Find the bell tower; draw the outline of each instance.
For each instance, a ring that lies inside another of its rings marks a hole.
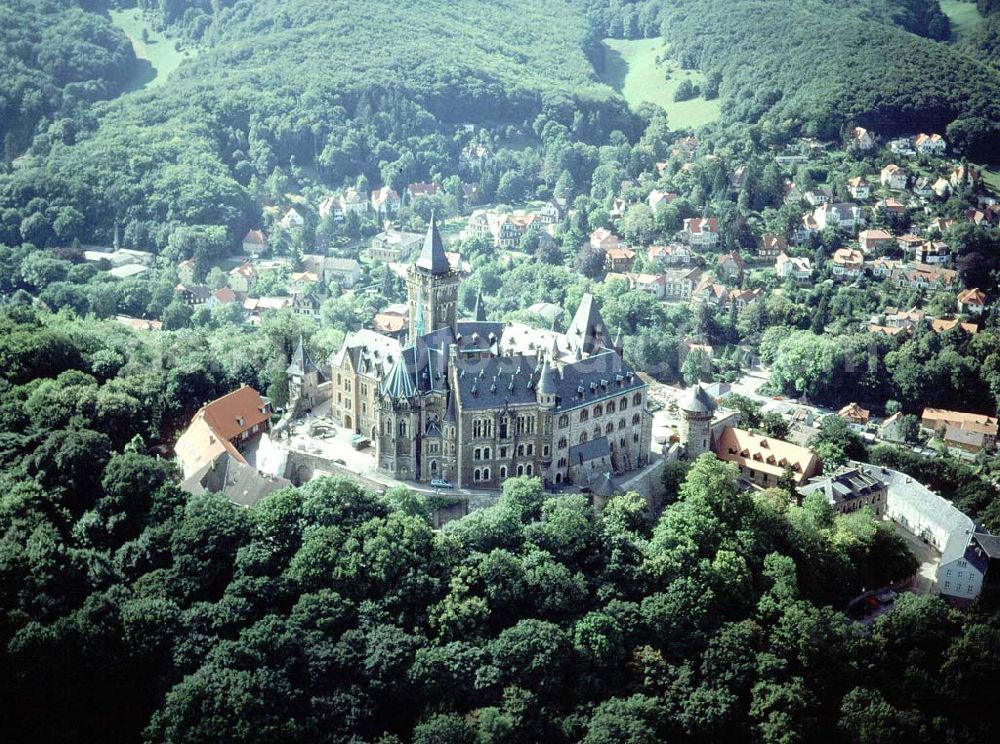
[[[452,268],[445,253],[434,215],[432,215],[419,258],[410,268],[407,277],[407,284],[409,319],[409,343],[414,344],[419,336],[446,327],[456,331],[459,277]]]

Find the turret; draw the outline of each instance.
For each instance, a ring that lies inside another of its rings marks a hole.
[[[688,458],[693,459],[711,450],[711,422],[717,406],[702,386],[698,384],[689,389],[677,404],[682,414],[680,436]]]

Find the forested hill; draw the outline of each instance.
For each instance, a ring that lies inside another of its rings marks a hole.
[[[235,233],[254,223],[253,206],[244,189],[268,178],[276,167],[310,166],[331,185],[364,172],[374,183],[395,179],[402,184],[455,170],[459,145],[451,139],[458,124],[514,125],[528,131],[540,113],[569,126],[574,139],[600,141],[615,129],[637,136],[637,120],[620,97],[598,81],[585,50],[596,45],[584,17],[564,0],[514,0],[500,4],[447,0],[412,0],[389,4],[362,3],[358,0],[241,1],[210,16],[191,11],[178,16],[194,23],[203,51],[155,90],[125,96],[97,111],[98,127],[72,140],[53,136],[36,141],[37,170],[25,170],[0,187],[0,206],[16,208],[38,197],[44,205],[38,230],[25,235],[20,223],[31,215],[19,214],[0,224],[0,243],[23,238],[42,245],[62,239],[47,226],[49,216],[70,208],[85,217],[81,232],[92,240],[108,240],[116,220],[130,231],[129,244],[164,245],[171,223],[226,225]],[[180,25],[173,31],[195,31]]]

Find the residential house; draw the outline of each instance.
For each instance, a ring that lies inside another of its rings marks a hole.
[[[908,171],[904,168],[895,164],[889,164],[882,168],[880,175],[880,182],[882,186],[895,191],[901,191],[906,189],[907,182],[909,175]]]
[[[294,291],[289,299],[289,306],[294,314],[301,317],[316,318],[320,317],[320,312],[322,301],[316,293],[306,290]]]
[[[932,319],[931,328],[935,333],[945,333],[957,327],[963,332],[973,336],[978,333],[979,328],[977,324],[971,323],[961,322],[957,319]]]
[[[254,257],[258,257],[268,250],[267,236],[260,230],[249,230],[243,238],[242,243],[243,252],[247,255]]]
[[[196,413],[188,427],[178,440],[174,449],[185,478],[189,478],[221,454],[228,453],[239,463],[248,464],[240,451],[252,437],[269,430],[271,415],[270,406],[254,388],[244,385],[236,390],[205,405]]]
[[[648,259],[651,261],[659,261],[666,265],[687,265],[691,263],[692,259],[692,253],[689,247],[680,243],[672,243],[667,245],[652,245],[648,250]]]
[[[907,210],[906,205],[899,201],[891,197],[886,198],[878,201],[875,205],[874,210],[880,210],[889,216],[901,216],[905,214]]]
[[[873,134],[863,127],[856,127],[851,131],[850,141],[850,145],[856,149],[865,150],[871,150],[875,145],[875,140]]]
[[[549,225],[556,224],[562,221],[566,215],[566,205],[563,199],[552,198],[546,201],[538,211],[538,216],[539,220],[542,224]]]
[[[328,285],[336,284],[343,288],[353,288],[361,278],[361,266],[355,259],[343,258],[326,258],[323,267],[323,281]]]
[[[885,325],[891,328],[901,328],[910,329],[915,328],[926,319],[926,313],[922,310],[916,308],[912,308],[908,310],[900,310],[894,307],[886,307],[884,313]]]
[[[821,186],[807,191],[802,195],[807,204],[812,207],[817,207],[821,205],[830,203],[833,199],[833,192],[831,188],[827,186]]]
[[[812,213],[818,229],[823,230],[829,227],[852,232],[856,230],[864,222],[860,206],[840,202],[839,204],[823,204]]]
[[[194,260],[189,259],[179,263],[177,266],[177,273],[180,283],[185,284],[193,284],[195,280],[196,264]]]
[[[922,264],[935,265],[940,265],[949,263],[951,259],[951,250],[949,245],[942,241],[926,241],[917,246],[914,252],[915,261]]]
[[[462,182],[462,192],[464,203],[467,205],[472,205],[480,203],[482,194],[480,187],[477,183]]]
[[[958,223],[953,219],[941,217],[937,217],[930,222],[925,229],[925,234],[931,236],[936,234],[943,235],[946,231],[955,226]]]
[[[696,305],[707,304],[714,306],[719,309],[725,308],[729,303],[729,291],[726,286],[712,281],[711,275],[701,281],[694,289],[691,296],[691,302]]]
[[[212,294],[212,289],[203,285],[192,285],[178,284],[175,288],[175,293],[178,299],[185,304],[192,307],[196,307],[205,304]]]
[[[783,279],[791,278],[796,282],[802,284],[809,282],[812,275],[812,268],[810,259],[805,257],[791,257],[784,253],[780,253],[775,264],[775,269],[777,276]]]
[[[914,147],[917,153],[924,155],[943,155],[946,149],[946,142],[942,136],[936,133],[930,135],[921,133],[914,140]]]
[[[252,325],[258,325],[261,321],[262,317],[267,313],[277,311],[291,307],[291,298],[287,297],[263,297],[259,298],[248,298],[243,301],[243,308],[248,322]]]
[[[293,272],[290,277],[289,287],[292,293],[309,293],[319,288],[320,277],[318,272],[306,271],[300,272]]]
[[[374,261],[389,263],[407,262],[414,251],[422,244],[423,235],[416,233],[410,233],[389,229],[373,237],[368,247],[368,257]]]
[[[667,192],[657,189],[653,189],[647,197],[647,203],[651,210],[655,211],[660,204],[668,204],[677,198],[677,194],[672,192]]]
[[[847,422],[850,428],[856,431],[862,431],[867,427],[870,421],[870,411],[863,408],[854,401],[844,406],[837,412],[837,416]]]
[[[605,228],[599,227],[590,234],[590,244],[595,248],[602,248],[606,251],[610,251],[613,248],[618,248],[621,242],[617,235]]]
[[[804,498],[815,492],[823,495],[836,514],[847,514],[865,508],[870,509],[876,518],[881,517],[887,509],[888,488],[882,480],[872,477],[857,467],[849,467],[833,474],[814,477],[797,489],[797,499],[800,504]]]
[[[140,264],[131,263],[113,267],[107,271],[109,276],[118,279],[123,279],[135,277],[147,273],[150,267]]]
[[[796,487],[801,486],[821,470],[821,462],[810,449],[734,427],[726,427],[714,445],[715,454],[721,460],[736,464],[742,477],[763,488],[775,487],[788,477]]]
[[[344,217],[351,214],[362,215],[368,212],[370,205],[370,199],[353,187],[349,187],[341,192],[339,196],[338,205],[335,214]]]
[[[905,137],[891,140],[889,143],[889,149],[894,154],[907,157],[913,157],[916,153],[912,146],[912,139]]]
[[[858,241],[862,251],[869,253],[878,251],[889,245],[893,242],[893,237],[886,231],[879,229],[868,229],[860,232],[858,236]]]
[[[258,275],[252,263],[248,262],[242,264],[234,268],[228,272],[227,283],[229,287],[235,291],[240,292],[247,293],[251,292],[257,280]]]
[[[898,269],[902,264],[902,262],[884,257],[879,257],[867,262],[865,266],[866,270],[873,276],[877,278],[884,278],[892,276],[892,273]]]
[[[606,268],[610,271],[630,271],[632,267],[636,255],[635,251],[623,246],[607,248],[606,253]]]
[[[481,169],[489,160],[493,156],[490,148],[486,145],[478,143],[470,142],[462,152],[462,159],[468,166],[474,169]]]
[[[382,217],[387,217],[398,212],[401,205],[401,200],[399,194],[389,186],[387,185],[371,192],[371,207],[376,214]]]
[[[700,267],[686,270],[671,270],[663,273],[664,291],[664,300],[675,302],[690,302],[695,289],[699,284],[702,273]]]
[[[405,190],[403,198],[406,203],[413,203],[416,199],[434,196],[438,195],[442,190],[440,185],[435,183],[417,182],[408,185]]]
[[[628,206],[628,203],[622,197],[616,197],[613,201],[608,215],[613,219],[619,219],[623,217]]]
[[[984,292],[977,288],[971,288],[959,293],[957,298],[958,310],[962,313],[973,315],[980,315],[985,311],[986,303],[986,296]]]
[[[851,197],[856,200],[866,200],[870,197],[871,191],[870,183],[863,176],[851,178],[847,182],[847,190]]]
[[[952,170],[949,176],[949,181],[954,190],[965,187],[976,188],[979,184],[981,176],[978,170],[972,166],[966,166],[958,163]]]
[[[304,226],[305,222],[302,216],[294,207],[290,207],[280,221],[280,225],[287,230],[295,230],[300,229]]]
[[[735,306],[737,313],[742,313],[748,307],[754,303],[763,296],[763,290],[758,289],[743,289],[735,290],[730,293],[730,301],[731,305]]]
[[[292,485],[291,481],[281,477],[263,474],[255,468],[226,451],[220,453],[203,467],[181,482],[180,488],[191,495],[197,496],[209,493],[220,494],[234,504],[248,508],[252,507],[269,494]]]
[[[717,270],[721,278],[738,286],[742,281],[745,268],[745,263],[739,252],[735,250],[717,257]]]
[[[682,238],[688,245],[709,249],[713,248],[718,244],[720,236],[717,218],[706,218],[688,218],[683,221]]]
[[[846,248],[841,248],[833,252],[832,261],[833,265],[832,272],[834,276],[845,279],[855,279],[861,275],[863,267],[863,254],[858,250]]]
[[[926,290],[933,291],[946,290],[952,287],[957,279],[957,272],[932,265],[916,263],[907,263],[896,269],[891,276],[891,280],[897,287],[918,290]]]
[[[747,169],[745,165],[739,165],[729,176],[729,191],[733,194],[738,194],[745,184]]]
[[[900,443],[904,443],[906,439],[901,428],[901,421],[903,413],[897,412],[885,419],[878,427],[878,438],[885,441]]]
[[[936,196],[941,199],[946,199],[950,197],[952,191],[952,187],[950,181],[944,177],[940,177],[933,183],[932,188],[933,191]]]
[[[897,237],[896,241],[899,248],[908,256],[912,256],[918,246],[920,246],[926,239],[910,233]]]
[[[998,418],[987,415],[947,410],[927,407],[923,410],[920,426],[939,437],[949,446],[971,452],[978,452],[985,449],[991,451],[996,448],[998,429]]]
[[[802,223],[794,235],[795,241],[800,244],[808,241],[814,235],[819,232],[820,228],[812,212],[806,212],[802,218]]]
[[[915,195],[922,198],[929,198],[935,194],[933,186],[933,182],[928,176],[922,176],[915,181],[912,187],[912,190]]]
[[[784,235],[776,235],[772,233],[765,233],[758,248],[758,257],[765,259],[777,259],[779,255],[786,252],[788,248],[788,241]]]
[[[562,307],[556,304],[547,302],[538,302],[528,307],[528,312],[542,318],[550,328],[561,316],[564,312]]]
[[[209,308],[221,305],[237,304],[241,306],[246,294],[242,292],[237,292],[227,286],[214,291],[206,301],[205,306]]]
[[[799,205],[804,199],[802,191],[799,188],[794,182],[787,182],[785,185],[785,189],[783,197],[783,204],[788,205]]]

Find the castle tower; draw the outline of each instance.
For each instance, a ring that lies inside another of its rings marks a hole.
[[[410,269],[406,280],[408,297],[409,321],[409,343],[414,344],[418,336],[446,327],[456,330],[459,277],[452,269],[445,253],[435,218],[432,214],[419,259]]]
[[[682,415],[680,434],[681,443],[685,448],[687,459],[694,459],[711,450],[711,424],[714,413],[717,407],[715,403],[702,387],[698,384],[691,388],[677,403]]]

